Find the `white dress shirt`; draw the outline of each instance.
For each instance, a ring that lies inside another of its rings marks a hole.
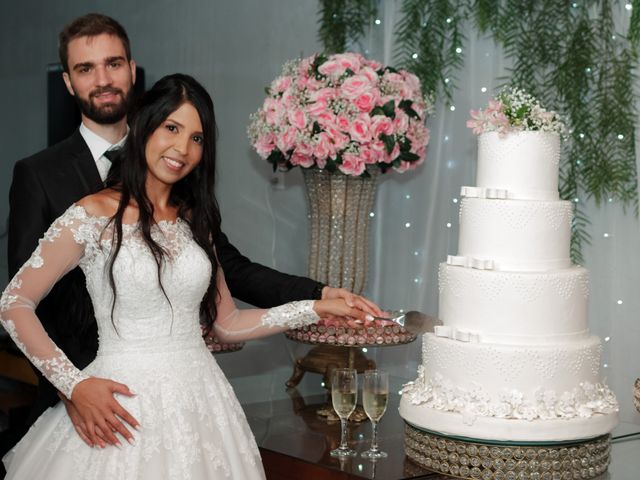
[[[116,143],[112,144],[92,131],[83,123],[81,123],[79,130],[83,138],[87,144],[91,152],[93,158],[95,162],[102,181],[106,179],[108,173],[111,166],[111,161],[103,155],[108,150],[120,148],[124,143],[126,139],[126,135]]]

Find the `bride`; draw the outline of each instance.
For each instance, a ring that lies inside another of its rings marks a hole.
[[[220,231],[220,215],[213,191],[215,176],[215,124],[212,101],[202,86],[189,76],[177,74],[162,78],[145,94],[131,122],[127,143],[119,159],[114,162],[105,190],[79,200],[52,224],[29,259],[8,285],[0,301],[0,321],[19,347],[42,373],[79,410],[91,447],[78,436],[62,404],[48,410],[4,459],[8,479],[180,479],[261,479],[264,475],[257,446],[235,394],[202,340],[201,323],[224,341],[242,341],[282,332],[286,329],[315,322],[322,316],[336,316],[370,320],[375,307],[362,298],[351,307],[342,299],[293,302],[267,310],[238,310],[234,304],[217,260],[213,241]],[[94,306],[100,337],[98,356],[85,370],[78,370],[47,335],[34,312],[37,305],[59,279],[78,265],[82,268]],[[121,419],[136,427],[135,437],[121,427]],[[104,439],[118,446],[106,448]]]

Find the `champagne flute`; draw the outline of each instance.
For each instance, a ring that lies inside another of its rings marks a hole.
[[[380,451],[377,444],[377,425],[386,410],[387,406],[389,390],[389,382],[388,373],[380,370],[367,370],[364,374],[363,397],[363,403],[364,409],[372,424],[372,437],[371,446],[369,450],[362,452],[361,456],[366,458],[375,459],[387,457],[387,453]]]
[[[330,455],[336,457],[349,457],[357,455],[356,451],[348,447],[347,440],[347,420],[355,408],[357,395],[357,370],[348,368],[340,368],[333,371],[331,394],[333,407],[340,419],[341,425],[341,439],[339,447],[331,451]]]

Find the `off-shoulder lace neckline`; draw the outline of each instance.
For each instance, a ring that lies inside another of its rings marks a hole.
[[[70,208],[76,209],[79,212],[81,212],[83,217],[88,219],[92,219],[106,224],[112,218],[111,216],[90,214],[85,207],[75,202]],[[152,227],[156,225],[160,227],[172,227],[185,222],[181,217],[177,217],[176,220],[164,220],[156,221]],[[135,227],[139,226],[140,221],[133,223],[124,223],[121,225],[125,228],[130,227]]]

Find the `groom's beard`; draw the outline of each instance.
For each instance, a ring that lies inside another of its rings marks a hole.
[[[84,99],[76,95],[74,97],[83,115],[99,124],[114,124],[120,121],[127,115],[133,96],[133,88],[129,89],[126,95],[121,89],[110,87],[98,88],[91,92],[88,99]],[[107,103],[99,105],[94,102],[94,97],[104,93],[110,93],[119,96],[120,100],[116,103]]]

